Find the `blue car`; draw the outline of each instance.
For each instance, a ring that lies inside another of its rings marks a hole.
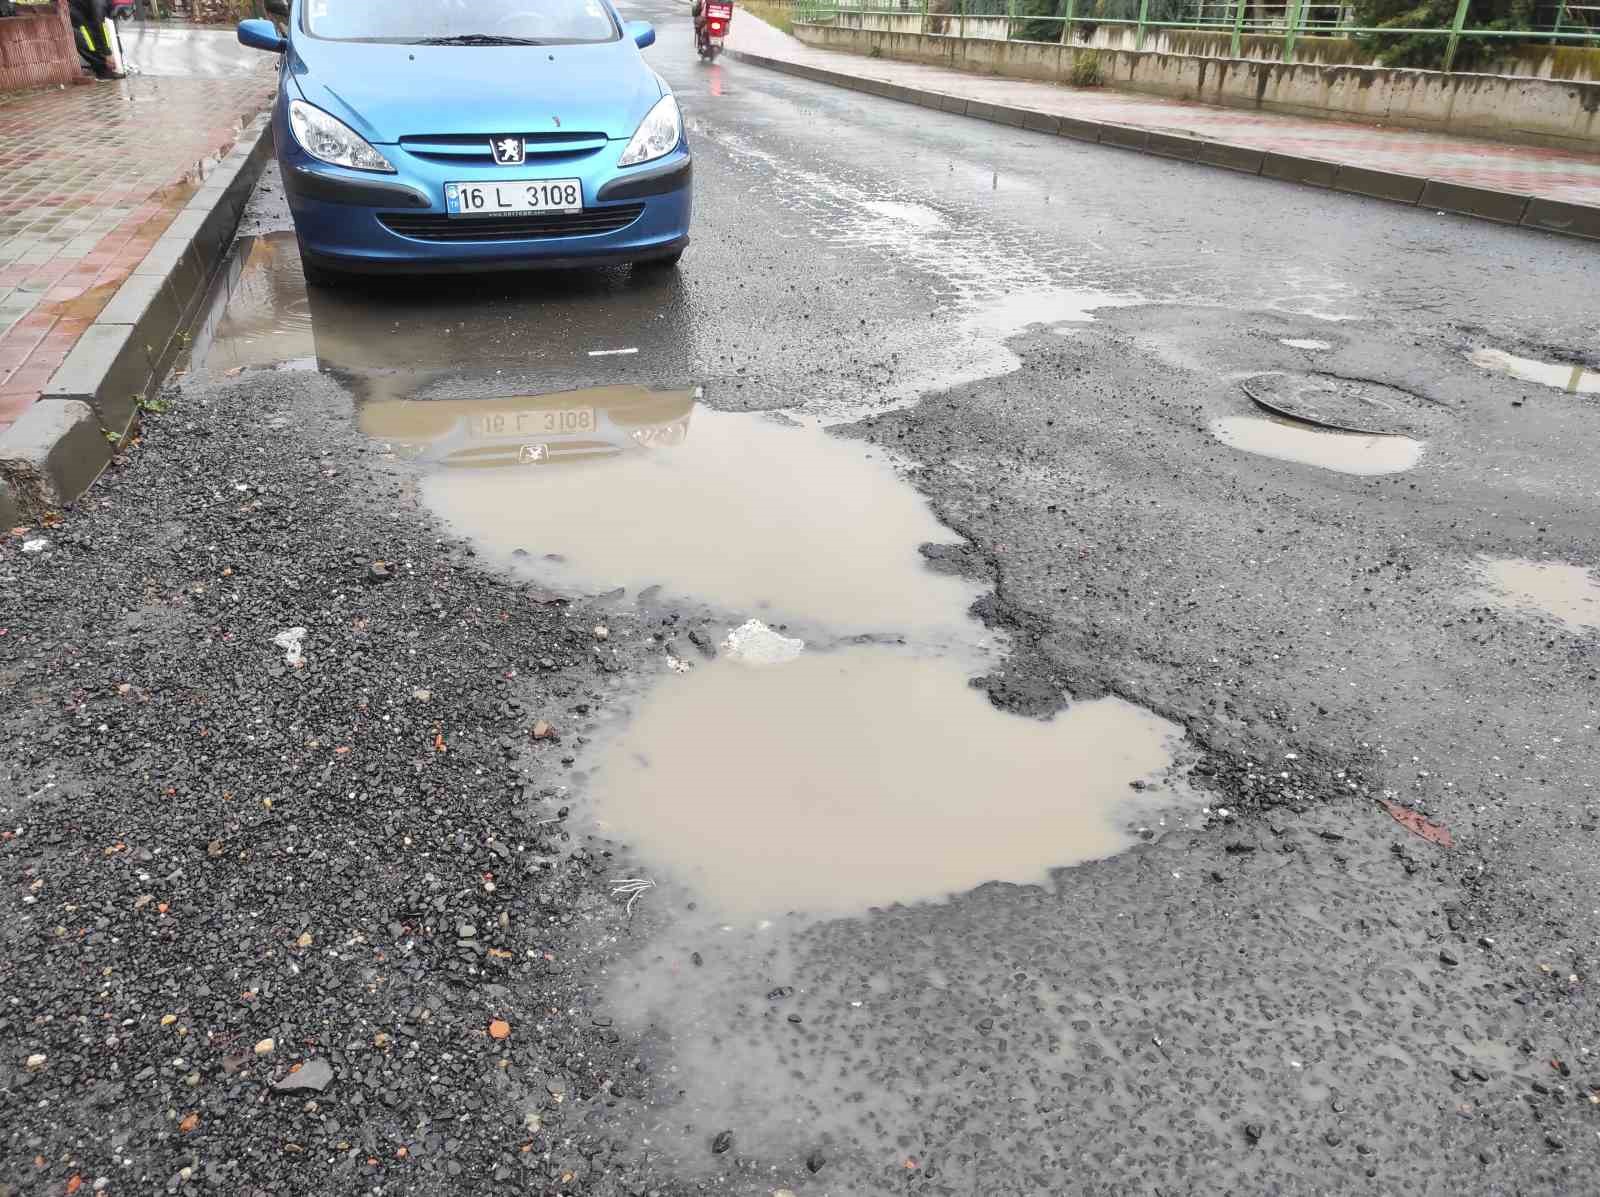
[[[294,0],[269,0],[285,18],[286,37],[271,20],[245,20],[237,27],[240,43],[283,55],[273,119],[275,146],[308,280],[316,284],[349,274],[452,272],[625,263],[672,266],[686,247],[691,213],[691,157],[675,97],[639,53],[656,38],[648,22],[623,21],[608,0]]]

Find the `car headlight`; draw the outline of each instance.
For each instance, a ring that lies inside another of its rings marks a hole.
[[[378,150],[343,123],[327,113],[301,100],[292,100],[289,107],[290,124],[297,142],[312,156],[324,162],[360,170],[395,173],[395,168]]]
[[[642,121],[619,160],[618,166],[628,166],[650,161],[666,155],[678,146],[682,136],[681,116],[674,96],[668,93],[656,103]]]

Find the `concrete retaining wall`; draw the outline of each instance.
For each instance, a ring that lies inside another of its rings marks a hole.
[[[1002,18],[960,17],[954,13],[887,11],[867,13],[840,12],[829,24],[835,27],[912,34],[930,33],[1006,42],[1016,26],[1059,31],[1059,26],[1043,24],[1042,19],[1019,18],[1010,25]],[[1476,73],[1521,78],[1554,79],[1584,82],[1600,80],[1600,48],[1529,43],[1494,46],[1494,57],[1478,65]],[[1147,28],[1142,52],[1217,58],[1232,58],[1232,32],[1213,30]],[[1301,34],[1294,43],[1293,63],[1323,66],[1378,66],[1371,49],[1349,38]],[[1138,40],[1136,27],[1085,21],[1074,26],[1072,45],[1079,48],[1135,52]],[[1282,63],[1284,41],[1280,32],[1242,35],[1238,58],[1257,62]]]
[[[1303,63],[1286,64],[1150,51],[1103,50],[1073,46],[859,29],[795,23],[794,34],[802,41],[819,47],[1001,76],[1064,83],[1077,54],[1096,55],[1106,84],[1119,89],[1217,105],[1380,123],[1440,132],[1486,136],[1502,141],[1593,151],[1600,149],[1600,83]]]
[[[78,56],[68,21],[66,0],[56,0],[55,5],[39,11],[29,10],[31,15],[0,18],[0,93],[79,82],[83,78]]]

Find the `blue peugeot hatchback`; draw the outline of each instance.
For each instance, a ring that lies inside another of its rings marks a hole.
[[[609,0],[297,0],[272,0],[286,21],[286,37],[271,20],[245,20],[237,28],[241,43],[284,56],[272,121],[276,150],[308,280],[318,282],[349,274],[467,271],[619,263],[673,265],[687,244],[691,210],[691,159],[676,98],[640,54],[656,37],[648,22],[622,21]]]

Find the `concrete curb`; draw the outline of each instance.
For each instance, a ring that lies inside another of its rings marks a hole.
[[[737,50],[729,50],[735,60],[816,81],[1009,126],[1280,180],[1505,224],[1588,239],[1600,239],[1600,208],[1430,179],[1425,176],[1385,171],[1129,126],[971,100],[927,89],[918,89]]]
[[[71,350],[40,397],[0,439],[0,525],[9,526],[25,516],[70,503],[92,485],[134,423],[142,402],[160,385],[171,341],[194,315],[230,245],[248,199],[266,166],[271,150],[270,116],[263,113],[244,127],[232,151],[205,177],[201,187]]]

